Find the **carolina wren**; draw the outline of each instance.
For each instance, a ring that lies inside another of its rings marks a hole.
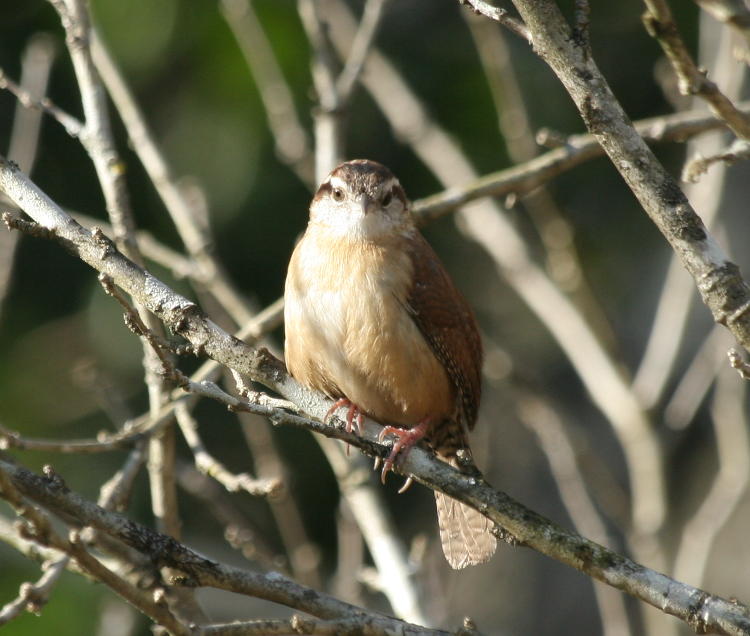
[[[308,228],[291,256],[285,287],[285,360],[290,373],[300,382],[338,400],[335,406],[348,405],[347,430],[365,414],[386,425],[382,432],[398,436],[383,470],[383,478],[401,449],[403,453],[423,437],[439,458],[456,466],[456,452],[461,449],[468,453],[468,432],[475,424],[480,399],[481,343],[475,317],[434,252],[416,228],[404,190],[388,168],[371,160],[353,160],[339,165],[320,186],[311,202]],[[435,491],[441,540],[447,560],[454,569],[488,561],[497,545],[489,520],[473,509]]]

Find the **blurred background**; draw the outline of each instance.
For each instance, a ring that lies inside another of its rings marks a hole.
[[[487,243],[507,254],[503,236],[477,241],[468,217],[447,214],[423,230],[477,313],[486,346],[484,399],[472,446],[489,482],[549,518],[709,592],[746,601],[750,508],[744,386],[725,358],[731,339],[715,330],[686,273],[672,264],[670,249],[606,158],[597,158],[564,173],[530,195],[498,200],[495,209],[524,241],[528,258],[587,325],[598,352],[588,357],[589,342],[567,343],[582,350],[582,365],[602,354],[620,387],[591,389],[547,325],[567,319],[552,298],[543,319],[522,300]],[[289,255],[306,222],[312,184],[312,125],[317,103],[310,70],[311,48],[294,1],[253,0],[252,11],[289,89],[299,129],[282,120],[288,144],[280,151],[253,63],[263,65],[262,40],[235,13],[243,2],[179,0],[92,0],[91,9],[102,40],[124,76],[176,178],[206,213],[215,241],[213,253],[251,306],[262,309],[281,295]],[[465,184],[456,156],[439,154],[431,167],[415,147],[426,121],[439,127],[478,176],[500,170],[547,151],[533,142],[538,129],[549,128],[553,139],[585,131],[563,87],[523,40],[472,15],[453,0],[402,0],[386,3],[375,46],[425,109],[412,124],[388,120],[377,100],[401,100],[397,91],[374,96],[359,85],[343,115],[345,158],[369,157],[390,166],[414,201],[441,191],[452,175]],[[120,307],[103,293],[93,271],[55,244],[7,232],[0,230],[0,424],[25,436],[60,439],[93,437],[149,410],[140,344],[123,325]],[[266,471],[257,449],[271,443],[283,465],[285,510],[293,510],[291,535],[279,529],[282,517],[264,499],[216,490],[191,467],[192,454],[178,441],[183,541],[207,555],[245,567],[288,569],[295,558],[303,582],[381,611],[391,612],[325,456],[309,434],[229,414],[218,404],[201,402],[194,412],[207,448],[231,470]],[[424,613],[433,625],[456,630],[467,615],[487,634],[687,633],[687,628],[531,550],[501,545],[491,563],[457,573],[449,569],[440,550],[432,493],[418,486],[399,496],[393,477],[382,490],[400,537],[408,548]],[[592,1],[591,38],[595,58],[630,117],[635,120],[702,106],[676,94],[676,80],[640,21],[641,4]],[[29,51],[51,60],[47,97],[81,119],[79,94],[57,13],[44,0],[0,3],[0,68],[17,81]],[[107,590],[67,572],[40,616],[24,615],[4,628],[10,634],[148,634],[150,624]],[[102,192],[87,153],[57,122],[44,115],[31,178],[56,201],[71,212],[106,221]],[[684,187],[703,218],[716,214],[715,233],[743,270],[748,271],[747,165],[716,166],[698,183]],[[733,99],[741,100],[744,65],[735,59],[733,34],[691,3],[681,2],[677,19],[690,48]],[[161,245],[183,253],[183,245],[113,108],[113,126],[138,226]],[[80,455],[12,450],[11,455],[34,471],[51,462],[71,488],[91,499],[126,458],[126,450]],[[209,615],[217,620],[288,616],[287,608],[213,591],[199,593]],[[0,605],[14,598],[21,582],[38,579],[39,567],[0,542]],[[221,324],[234,330],[231,318],[206,291],[158,260],[148,259],[153,274],[200,303]],[[662,143],[654,151],[677,177],[687,157],[725,148],[727,136],[714,133],[686,143]],[[0,150],[9,153],[17,98],[3,90],[0,94]],[[152,526],[146,474],[140,476],[127,514]],[[325,5],[335,33],[362,10],[362,1]],[[638,449],[623,450],[629,434],[646,436],[659,457],[642,468]],[[279,327],[266,343],[280,355],[284,335]],[[248,34],[251,66],[234,32]],[[651,464],[658,465],[664,486],[649,483]],[[385,78],[366,67],[365,79],[385,87]],[[187,357],[178,366],[189,374],[199,363]],[[633,492],[633,474],[641,474],[641,494]],[[0,503],[0,515],[12,519],[10,508]]]

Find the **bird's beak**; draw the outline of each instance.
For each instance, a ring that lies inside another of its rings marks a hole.
[[[364,193],[359,196],[358,202],[364,216],[376,210],[377,202],[371,197]]]

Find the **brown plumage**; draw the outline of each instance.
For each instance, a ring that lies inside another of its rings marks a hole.
[[[473,313],[448,276],[434,252],[415,227],[403,189],[388,169],[374,162],[361,160],[344,163],[329,175],[312,200],[309,227],[292,254],[285,288],[286,360],[289,371],[300,383],[356,405],[354,411],[364,413],[387,426],[385,430],[399,435],[405,451],[422,435],[440,458],[455,465],[456,452],[463,448],[468,454],[468,431],[474,426],[480,401],[481,343]],[[490,522],[478,512],[436,492],[441,539],[446,557],[454,569],[488,560],[496,550]],[[398,451],[395,444],[390,463]]]

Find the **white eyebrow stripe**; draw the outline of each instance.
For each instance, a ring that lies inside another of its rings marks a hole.
[[[384,185],[382,189],[384,192],[392,190],[395,186],[400,186],[399,180],[394,176],[389,179]]]
[[[328,181],[333,188],[338,188],[345,189],[347,188],[347,184],[344,180],[337,176],[331,176]]]

